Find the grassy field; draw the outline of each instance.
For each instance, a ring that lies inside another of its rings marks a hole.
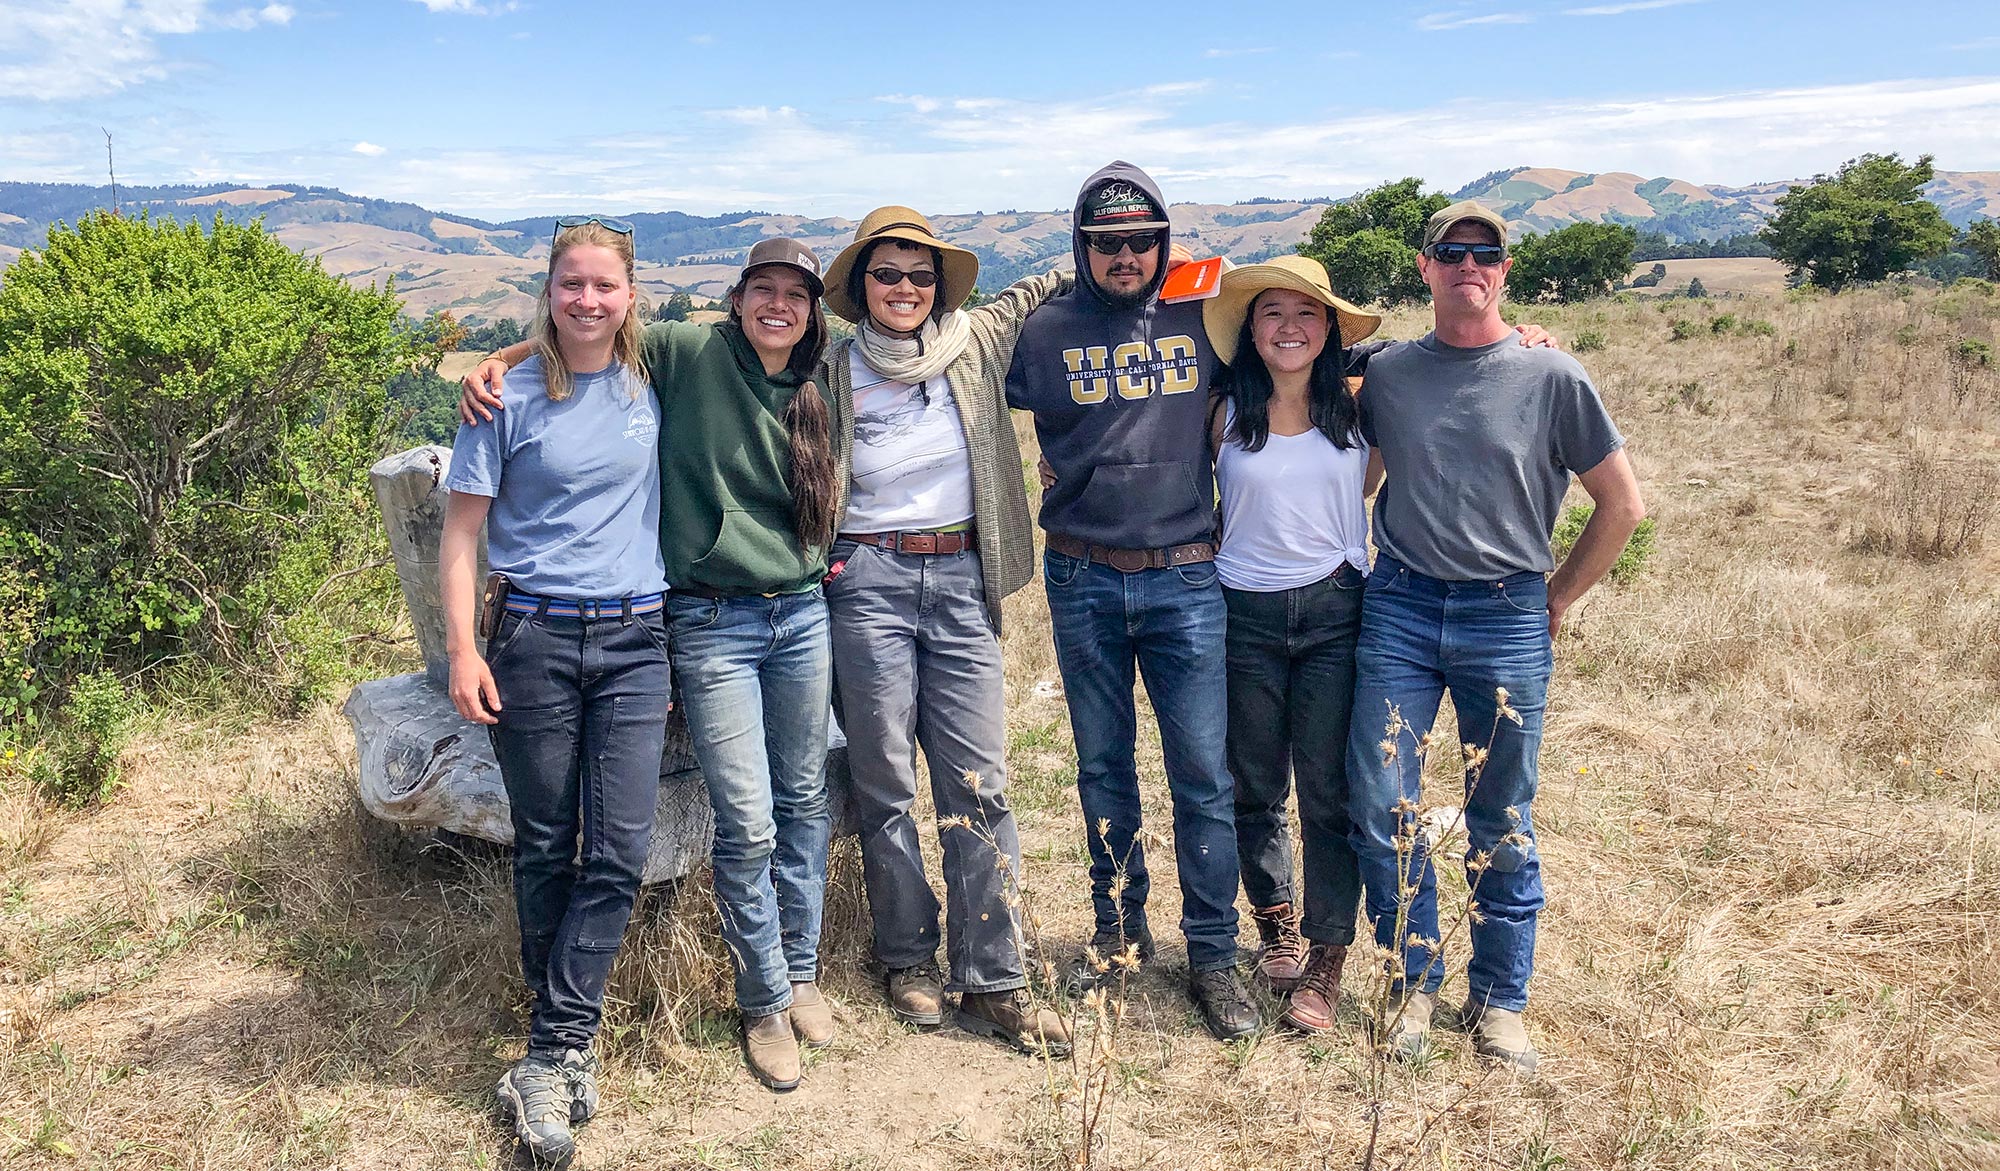
[[[1637,263],[1627,281],[1649,272],[1655,262],[1665,266],[1666,274],[1654,291],[1661,293],[1683,293],[1693,279],[1699,279],[1710,294],[1756,294],[1780,296],[1786,288],[1787,271],[1781,263],[1769,258],[1741,257],[1670,260]]]
[[[1544,1075],[1530,1083],[1486,1070],[1454,1033],[1422,1068],[1392,1070],[1379,1096],[1378,1168],[1968,1169],[2000,1166],[2000,824],[1993,813],[2000,766],[2000,548],[1986,522],[2000,496],[2000,373],[1968,341],[1994,345],[2000,296],[1867,289],[1834,299],[1763,297],[1528,310],[1579,349],[1625,431],[1658,528],[1658,549],[1632,582],[1592,594],[1560,639],[1537,820],[1550,890],[1529,1017]],[[505,867],[490,858],[386,870],[359,841],[349,808],[354,750],[331,705],[279,726],[202,711],[156,710],[125,761],[129,789],[87,814],[50,810],[0,770],[0,1167],[229,1168],[508,1167],[514,1154],[486,1107],[493,1079],[519,1051],[522,1022]],[[604,1113],[584,1130],[582,1165],[595,1168],[1001,1168],[1074,1166],[1081,1153],[1079,1105],[1064,1073],[955,1032],[910,1033],[888,1018],[870,973],[852,842],[835,847],[824,967],[844,1032],[795,1093],[777,1098],[750,1084],[736,1054],[713,915],[701,885],[649,899],[614,977]],[[1181,991],[1183,952],[1163,936],[1162,957],[1135,980],[1114,1051],[1100,1063],[1109,1092],[1093,1165],[1124,1168],[1355,1167],[1370,1134],[1369,1053],[1359,1027],[1312,1043],[1275,1031],[1223,1047],[1202,1034]],[[1080,943],[1089,924],[1073,756],[1039,588],[1008,605],[1009,759],[1033,895],[1052,952]],[[1170,829],[1156,736],[1141,735],[1149,822]],[[1155,923],[1172,924],[1178,900],[1170,864],[1155,869]],[[1414,337],[1423,318],[1404,312],[1386,332]]]

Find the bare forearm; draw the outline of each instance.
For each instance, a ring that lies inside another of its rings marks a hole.
[[[535,352],[537,343],[532,340],[524,340],[491,352],[487,358],[501,360],[510,368],[519,365]]]
[[[441,537],[439,556],[439,583],[445,630],[447,655],[454,656],[477,651],[475,613],[477,607],[476,576],[478,534],[483,522],[485,509],[472,505],[461,505],[459,496],[455,495],[447,504],[446,520]]]
[[[1552,610],[1564,611],[1602,579],[1618,559],[1643,516],[1643,510],[1635,505],[1613,503],[1596,507],[1571,551],[1551,579],[1548,588]]]

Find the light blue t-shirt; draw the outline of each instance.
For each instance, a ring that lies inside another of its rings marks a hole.
[[[549,400],[540,356],[532,356],[505,375],[502,395],[505,406],[490,423],[460,426],[445,484],[449,490],[493,498],[487,521],[490,568],[510,576],[517,591],[564,599],[613,599],[661,592],[666,586],[659,542],[660,481],[657,453],[658,409],[645,373],[614,365],[601,372],[575,376],[572,394],[561,402]]]

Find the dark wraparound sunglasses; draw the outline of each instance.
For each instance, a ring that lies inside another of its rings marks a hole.
[[[611,217],[593,216],[569,216],[558,218],[555,222],[555,231],[558,235],[563,230],[595,224],[617,234],[629,236],[633,234],[634,228],[630,222]]]
[[[1086,242],[1091,249],[1106,256],[1114,256],[1128,246],[1135,255],[1144,255],[1154,250],[1161,243],[1161,233],[1154,231],[1138,233],[1086,233]]]
[[[929,270],[920,270],[906,271],[887,266],[867,270],[867,275],[878,284],[887,287],[892,287],[907,279],[914,288],[927,289],[936,284],[939,278],[937,273]]]
[[[1476,243],[1454,243],[1434,243],[1428,250],[1431,257],[1439,263],[1449,266],[1457,265],[1470,255],[1479,267],[1491,267],[1499,265],[1505,258],[1505,250],[1501,245]]]

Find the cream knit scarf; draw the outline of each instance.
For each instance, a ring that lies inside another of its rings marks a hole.
[[[855,339],[865,364],[871,369],[889,379],[915,386],[942,375],[948,366],[960,356],[971,341],[969,320],[963,311],[954,310],[938,322],[927,319],[916,335],[911,337],[894,337],[880,331],[867,318],[858,324]]]

